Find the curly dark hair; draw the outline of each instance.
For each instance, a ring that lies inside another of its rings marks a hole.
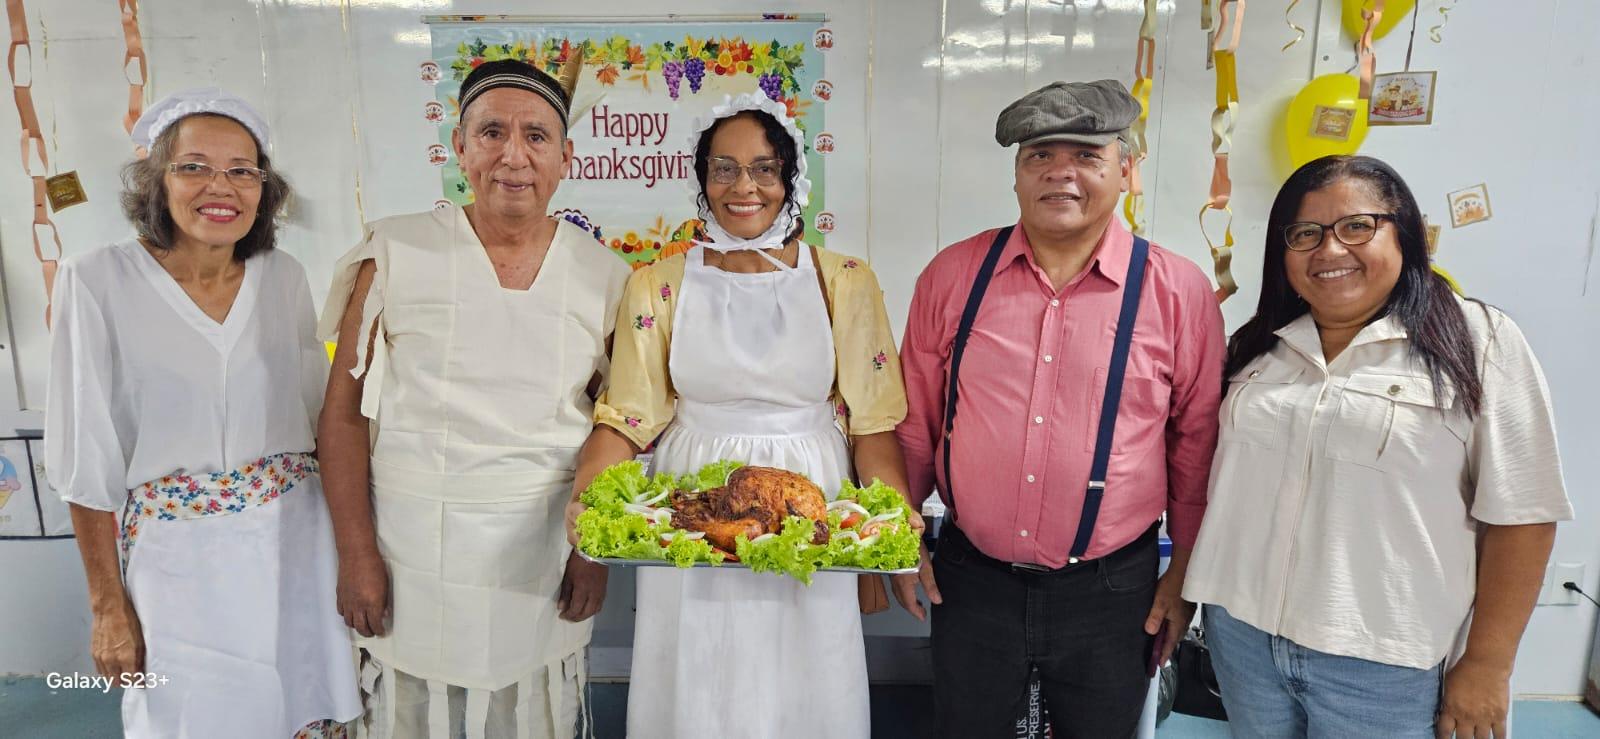
[[[165,179],[181,124],[196,116],[209,116],[235,120],[220,114],[201,113],[188,116],[167,127],[152,144],[147,157],[130,162],[122,168],[123,189],[120,200],[124,214],[134,226],[140,238],[155,248],[169,251],[175,243],[176,226],[169,209]],[[282,175],[274,170],[261,142],[251,135],[257,149],[257,167],[268,173],[263,183],[255,221],[247,234],[234,245],[234,260],[241,263],[253,255],[275,247],[277,218],[293,194],[292,188]]]
[[[749,110],[716,121],[702,133],[697,143],[694,155],[694,169],[699,186],[698,203],[702,211],[710,212],[710,206],[705,194],[708,178],[708,165],[711,143],[715,133],[727,122],[741,118],[753,119],[762,126],[767,142],[782,161],[781,176],[785,194],[784,207],[796,216],[795,226],[785,238],[785,243],[803,236],[805,229],[800,207],[795,199],[795,179],[798,172],[798,162],[804,155],[800,142],[791,137],[784,125],[770,114],[760,110]]]

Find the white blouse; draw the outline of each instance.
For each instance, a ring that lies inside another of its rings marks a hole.
[[[291,255],[273,249],[247,259],[243,283],[225,321],[219,324],[205,314],[137,240],[131,239],[62,261],[55,281],[50,373],[47,395],[45,450],[48,477],[64,500],[93,509],[115,511],[123,505],[131,488],[176,471],[194,474],[231,470],[265,455],[314,450],[314,430],[328,371],[327,353],[314,334],[316,319],[304,269]]]
[[[1392,317],[1369,324],[1332,363],[1325,363],[1317,328],[1309,314],[1278,330],[1279,343],[1233,376],[1221,408],[1219,444],[1212,467],[1208,507],[1187,574],[1184,595],[1187,600],[1221,605],[1239,620],[1317,651],[1422,669],[1444,661],[1463,634],[1476,593],[1477,537],[1482,525],[1532,524],[1570,519],[1574,515],[1563,486],[1552,409],[1544,376],[1520,329],[1501,311],[1461,300],[1473,341],[1483,389],[1480,413],[1469,419],[1448,384],[1437,401],[1427,370],[1411,354],[1406,330]]]

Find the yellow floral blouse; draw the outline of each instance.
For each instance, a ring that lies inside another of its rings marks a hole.
[[[865,261],[819,248],[816,253],[831,307],[836,366],[833,402],[840,425],[847,437],[892,431],[906,416],[907,404],[898,354],[877,279]],[[685,268],[685,255],[679,254],[637,270],[629,279],[618,311],[609,386],[596,404],[594,421],[618,430],[640,448],[645,448],[665,430],[674,416],[676,394],[668,371],[674,311]]]

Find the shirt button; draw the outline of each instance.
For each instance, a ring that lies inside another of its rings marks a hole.
[[[1029,535],[1027,530],[1022,530],[1019,532],[1021,537],[1026,537]]]
[[[1059,299],[1052,299],[1051,304],[1050,302],[1051,307],[1058,307],[1060,303]]]
[[[1035,476],[1030,474],[1026,476],[1026,481],[1030,483],[1036,482],[1035,481]]]
[[[1033,421],[1037,424],[1042,424],[1043,420],[1042,416],[1036,416]]]
[[[1045,355],[1042,360],[1046,363],[1050,363],[1054,360],[1052,355]]]

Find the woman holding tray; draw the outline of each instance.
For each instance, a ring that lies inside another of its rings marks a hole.
[[[893,431],[907,408],[896,348],[876,278],[863,261],[808,246],[800,241],[809,190],[801,135],[781,104],[752,93],[727,100],[696,126],[693,140],[699,214],[710,240],[636,272],[629,281],[620,310],[609,389],[596,406],[596,429],[579,457],[577,492],[607,466],[631,458],[660,435],[652,472],[687,473],[724,459],[804,473],[833,498],[846,478],[878,479],[899,490],[906,488],[904,465]],[[869,729],[867,677],[855,575],[820,572],[811,585],[741,569],[640,569],[628,721],[630,736],[868,737]]]

